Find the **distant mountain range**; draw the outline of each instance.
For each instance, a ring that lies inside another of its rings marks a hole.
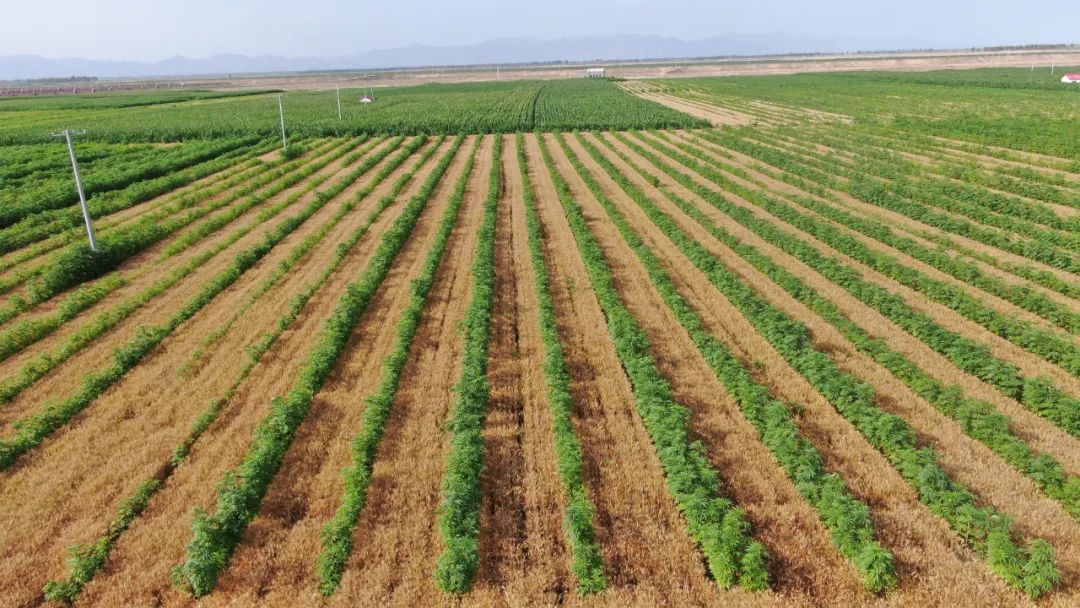
[[[34,55],[0,56],[0,80],[79,76],[94,76],[102,78],[145,77],[334,70],[353,70],[508,63],[602,61],[642,59],[764,55],[795,53],[818,53],[925,48],[932,46],[923,40],[844,37],[822,37],[778,33],[766,35],[726,35],[691,41],[649,35],[617,35],[553,39],[513,38],[496,39],[476,44],[443,47],[422,45],[368,51],[344,56],[291,58],[271,55],[253,56],[238,54],[224,54],[203,58],[178,57],[151,62],[50,58]]]

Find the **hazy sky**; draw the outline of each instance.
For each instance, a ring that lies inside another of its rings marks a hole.
[[[603,34],[651,34],[691,39],[727,34],[764,34],[781,32],[812,35],[919,40],[941,47],[1038,42],[1080,42],[1080,0],[756,0],[388,0],[383,2],[330,0],[4,0],[0,25],[0,55],[26,54],[99,59],[157,60],[176,55],[202,57],[218,53],[273,54],[294,57],[343,55],[361,51],[414,44],[455,45],[516,36],[549,38]]]

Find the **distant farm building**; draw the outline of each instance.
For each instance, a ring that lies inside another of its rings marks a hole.
[[[1080,73],[1069,73],[1071,74],[1066,74],[1062,77],[1061,82],[1064,83],[1080,83]]]
[[[597,68],[588,68],[583,71],[582,77],[587,78],[604,78],[606,75],[606,70],[602,66]]]

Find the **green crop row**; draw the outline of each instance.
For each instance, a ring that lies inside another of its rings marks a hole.
[[[949,358],[961,369],[993,385],[1005,394],[1044,416],[1074,435],[1080,433],[1080,402],[1060,389],[1048,378],[1023,376],[1015,365],[996,358],[988,348],[958,333],[943,328],[928,315],[914,310],[901,297],[863,279],[855,270],[819,254],[800,240],[788,237],[779,244],[788,252],[819,270],[822,274],[889,318],[932,348]],[[810,234],[843,253],[943,303],[965,310],[976,310],[975,320],[992,320],[997,334],[1003,334],[1002,327],[1014,327],[1023,322],[1007,318],[973,299],[961,290],[901,265],[890,256],[873,251],[856,239],[781,202],[735,184],[707,166],[654,140],[649,140],[649,144],[727,190],[732,191],[784,221]],[[1041,349],[1040,354],[1048,359],[1061,340],[1052,337],[1043,342],[1032,341],[1032,347]],[[701,187],[693,183],[692,188],[704,196]],[[747,213],[731,209],[733,217]],[[1027,335],[1040,335],[1046,333],[1032,330]],[[708,162],[707,156],[701,155],[703,161]],[[1080,366],[1080,356],[1074,359]]]
[[[55,257],[53,263],[38,276],[30,287],[30,302],[40,302],[70,287],[112,271],[125,261],[209,213],[212,208],[201,208],[166,222],[160,222],[147,218],[99,239],[99,252],[94,252],[85,244],[73,245]],[[253,207],[263,203],[271,197],[310,176],[336,158],[348,151],[352,144],[341,147],[327,157],[307,164],[267,190],[255,195],[230,208],[228,213],[214,217],[181,240],[186,247],[201,239]],[[325,181],[325,177],[305,181],[305,190],[310,190]]]
[[[1080,259],[1070,253],[1057,249],[1053,244],[1038,240],[1015,238],[1007,232],[980,226],[967,220],[936,211],[928,205],[919,203],[890,192],[878,181],[862,175],[846,183],[793,160],[791,156],[777,150],[751,143],[727,133],[706,136],[717,143],[738,151],[774,166],[832,189],[842,191],[868,203],[887,209],[924,224],[983,243],[1050,266],[1075,272],[1080,271]]]
[[[729,499],[721,496],[719,474],[707,458],[707,448],[699,441],[692,441],[688,424],[692,412],[675,401],[673,390],[650,353],[648,337],[622,302],[614,285],[614,278],[599,244],[589,230],[584,217],[574,200],[568,185],[555,166],[545,141],[539,137],[544,162],[555,183],[559,199],[576,240],[594,291],[605,314],[608,331],[633,387],[637,409],[651,437],[673,498],[686,520],[691,536],[701,547],[710,573],[722,587],[728,588],[738,583],[749,589],[765,589],[769,584],[766,549],[760,543],[750,539],[750,525],[742,511]]]
[[[72,357],[147,303],[163,293],[261,224],[261,220],[237,230],[227,237],[216,242],[212,248],[199,254],[183,265],[175,269],[166,277],[157,281],[139,293],[126,299],[110,310],[102,312],[76,331],[55,351],[41,354],[26,363],[17,374],[0,381],[0,403],[8,402],[47,373]],[[290,196],[287,200],[271,209],[266,210],[267,216],[273,215],[298,200],[303,192]]]
[[[253,304],[267,291],[285,277],[293,265],[306,254],[336,225],[407,159],[427,142],[427,138],[419,137],[409,142],[402,151],[381,168],[368,184],[361,188],[353,200],[344,204],[335,215],[331,222],[323,226],[316,232],[306,237],[304,243],[290,254],[289,258],[281,262],[272,275],[263,280],[257,288],[249,295],[244,304],[235,310],[225,322],[207,336],[193,354],[192,359],[181,367],[180,374],[186,373],[192,363],[205,357],[207,353],[206,349],[222,338],[229,330],[235,321],[244,316]],[[415,173],[435,152],[444,140],[444,135],[421,154],[411,170],[399,177],[389,193],[381,198],[376,208],[383,208],[389,205]],[[370,159],[364,163],[369,169],[382,160],[389,152],[398,148],[405,137],[401,136],[391,142],[388,148],[378,154],[378,160]]]
[[[668,190],[662,190],[663,195],[716,238],[837,329],[860,351],[870,356],[934,407],[957,422],[968,434],[988,447],[1016,469],[1030,477],[1052,497],[1060,501],[1073,517],[1080,519],[1080,478],[1065,473],[1063,465],[1051,455],[1037,452],[1010,429],[1010,420],[989,403],[965,397],[961,388],[955,385],[945,386],[905,356],[889,347],[885,341],[874,337],[842,313],[832,301],[820,294],[758,249],[745,243],[710,219],[696,206]],[[704,192],[703,199],[745,226],[750,227],[767,242],[779,246],[791,238],[773,227],[769,222],[735,210],[718,195]],[[810,254],[807,262],[820,271],[835,264],[835,260]],[[645,176],[650,176],[630,160],[616,151],[629,164]],[[798,242],[798,247],[812,253],[813,248]]]
[[[92,217],[99,218],[126,209],[187,185],[194,181],[235,165],[252,151],[252,146],[245,145],[195,165],[158,177],[132,183],[123,189],[99,194],[88,199],[87,204]],[[80,208],[76,204],[66,207],[37,213],[0,231],[0,252],[7,253],[52,236],[58,232],[79,227],[84,223]],[[254,140],[247,139],[247,143],[252,144]]]
[[[894,467],[916,490],[925,505],[948,522],[954,531],[987,560],[991,568],[1007,582],[1036,598],[1051,590],[1062,577],[1055,563],[1053,547],[1041,539],[1032,540],[1026,549],[1016,544],[1014,531],[1007,515],[990,506],[980,506],[974,493],[950,477],[938,462],[938,456],[933,450],[919,446],[915,430],[900,417],[883,411],[875,405],[876,392],[872,386],[839,368],[827,354],[816,349],[807,327],[759,296],[697,241],[688,235],[668,216],[654,207],[644,210],[654,222],[710,281],[758,330],[789,363],[850,422],[870,443],[887,457]]]
[[[867,589],[873,593],[895,588],[897,581],[893,554],[876,542],[869,507],[852,495],[850,489],[840,475],[826,472],[823,457],[793,421],[790,408],[781,401],[770,397],[766,388],[754,380],[750,371],[718,340],[706,329],[700,317],[680,294],[660,261],[603,191],[600,185],[565,143],[565,153],[608,215],[645,267],[652,281],[673,314],[690,336],[706,361],[758,432],[763,442],[784,469],[798,491],[817,511],[841,554],[850,559],[859,571]],[[593,159],[626,194],[649,214],[661,213],[644,192],[623,175],[605,156],[579,134],[578,141]]]
[[[86,191],[91,198],[96,194],[125,188],[132,184],[160,177],[221,156],[229,152],[256,143],[256,138],[242,138],[190,143],[160,150],[150,158],[140,159],[141,162],[114,165],[82,171]],[[17,225],[27,219],[41,215],[51,215],[43,212],[76,205],[78,197],[70,175],[63,175],[50,180],[39,179],[14,191],[0,189],[0,228]],[[12,196],[4,196],[5,192],[12,192]]]
[[[10,467],[19,457],[40,444],[46,438],[91,404],[110,387],[121,379],[159,344],[182,324],[193,316],[221,292],[235,282],[279,243],[329,202],[330,198],[317,197],[305,207],[276,226],[258,243],[238,253],[232,265],[212,278],[200,292],[163,325],[140,327],[136,336],[115,351],[112,365],[99,372],[92,372],[84,378],[82,388],[69,397],[45,403],[38,413],[14,423],[16,434],[0,440],[0,470]],[[45,373],[39,368],[31,368],[34,381]],[[55,360],[46,359],[44,367],[56,366]],[[96,324],[90,330],[97,332],[101,328]],[[25,384],[16,386],[21,391]],[[85,346],[83,341],[79,339],[78,344]]]
[[[573,557],[573,572],[578,581],[578,591],[583,594],[596,593],[606,589],[608,582],[604,574],[603,556],[597,543],[593,522],[595,510],[585,484],[584,458],[573,420],[574,403],[570,387],[571,376],[565,357],[558,329],[556,308],[550,285],[551,281],[543,251],[544,236],[536,207],[537,203],[528,169],[523,135],[516,134],[518,164],[523,187],[526,227],[537,296],[541,337],[544,345],[544,373],[548,391],[548,399],[552,414],[552,427],[559,472],[565,501],[564,525]]]
[[[393,350],[384,358],[382,379],[377,392],[366,399],[361,429],[351,443],[353,463],[343,471],[345,486],[341,505],[322,531],[323,549],[318,558],[319,588],[322,595],[331,595],[336,591],[353,548],[353,535],[357,521],[366,503],[372,470],[381,440],[394,403],[401,377],[421,320],[424,306],[447,247],[450,235],[457,224],[468,180],[473,170],[478,140],[457,182],[419,276],[411,283],[408,303],[396,328],[396,338]]]
[[[443,591],[461,594],[470,589],[479,565],[480,502],[481,498],[480,478],[483,469],[485,444],[483,434],[490,391],[487,373],[495,284],[495,244],[497,212],[502,188],[502,137],[496,136],[493,151],[493,159],[472,268],[472,295],[463,324],[464,348],[460,377],[455,390],[457,394],[449,425],[450,444],[443,481],[439,525],[444,544],[444,550],[438,561],[435,577]]]
[[[435,83],[402,87],[381,87],[375,90],[375,103],[359,103],[359,96],[368,92],[353,88],[341,90],[341,119],[338,115],[335,90],[287,92],[284,101],[285,118],[290,135],[301,137],[390,134],[506,133],[538,129],[555,130],[579,127],[624,129],[631,128],[681,128],[706,126],[705,121],[630,94],[604,78],[460,83],[456,84]],[[75,124],[90,131],[84,141],[139,142],[179,141],[244,136],[275,137],[279,135],[278,104],[274,95],[255,95],[217,100],[213,103],[184,102],[124,108],[28,108],[8,113],[0,103],[0,145],[50,141],[49,130]]]
[[[992,256],[971,250],[944,236],[924,233],[919,236],[938,243],[948,250],[954,250],[966,256],[978,259],[985,263],[1073,298],[1080,298],[1080,284],[1065,281],[1049,271],[1040,269],[1030,265],[1005,261]],[[805,191],[835,203],[839,202],[835,194],[820,185],[797,176],[790,172],[779,170],[769,165],[758,163],[753,168],[767,176],[795,185]],[[904,251],[924,262],[938,267],[938,261],[944,252],[932,258],[925,253],[929,250],[908,239],[895,241],[904,244]],[[1027,298],[1012,295],[1007,290],[996,294],[1017,304],[1026,307]],[[852,218],[852,221],[873,222],[867,218],[859,218],[828,205],[832,214]],[[725,170],[751,181],[756,181],[738,169],[727,165]],[[950,274],[955,272],[947,261],[938,268]],[[850,227],[863,232],[863,223],[853,223]],[[957,277],[972,276],[971,271],[964,269]],[[1035,309],[1041,308],[1038,300],[1030,303]],[[883,232],[873,234],[865,233],[876,238]],[[981,288],[989,290],[987,284],[980,284]],[[719,154],[722,150],[714,148],[712,151]]]
[[[138,214],[123,217],[107,216],[95,220],[95,229],[100,235],[145,216],[162,217],[183,208],[191,207],[249,180],[266,166],[258,157],[263,148],[256,146],[245,155],[246,159],[209,176],[201,183],[192,182],[162,201],[142,206]],[[6,256],[0,262],[0,272],[22,265],[8,277],[0,281],[0,293],[6,292],[40,271],[44,264],[28,268],[26,263],[76,240],[86,238],[83,229],[71,228],[41,239]]]
[[[1008,301],[1044,318],[1073,333],[1080,333],[1080,313],[1073,310],[1068,305],[1060,303],[1029,287],[1010,283],[980,270],[976,265],[960,260],[943,251],[926,247],[909,238],[898,236],[887,225],[869,218],[856,216],[829,205],[814,204],[815,212],[897,249],[954,277]],[[1067,290],[1066,295],[1074,296],[1073,290]]]
[[[110,551],[123,533],[190,454],[197,442],[231,402],[242,382],[247,378],[278,339],[293,324],[310,300],[342,264],[348,254],[391,203],[385,200],[370,211],[363,224],[336,248],[335,255],[319,277],[291,300],[289,306],[270,332],[266,333],[244,350],[248,355],[248,361],[221,398],[213,400],[206,411],[195,420],[189,433],[174,451],[169,461],[161,467],[154,477],[141,484],[132,496],[122,501],[117,515],[105,535],[88,546],[76,545],[69,549],[69,573],[66,579],[50,581],[44,589],[46,599],[72,604],[87,583],[102,569]],[[297,251],[305,251],[306,240],[287,258],[293,265],[304,256]],[[362,193],[344,206],[350,210],[355,208],[367,195]],[[381,172],[378,182],[389,174]],[[422,143],[424,138],[416,138]]]
[[[388,273],[393,262],[404,245],[463,140],[460,136],[439,163],[418,194],[414,196],[394,223],[385,233],[372,259],[357,281],[349,284],[323,329],[317,343],[309,353],[288,394],[273,400],[270,414],[260,423],[244,460],[236,470],[227,472],[219,487],[217,511],[212,515],[200,511],[196,513],[186,561],[173,571],[175,584],[200,597],[211,591],[250,521],[258,513],[258,508],[315,396],[326,380],[344,349],[353,330]]]

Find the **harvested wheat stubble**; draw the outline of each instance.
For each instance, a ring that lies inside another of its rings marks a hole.
[[[155,258],[158,251],[187,231],[181,230],[137,255],[123,264],[114,274],[132,277],[127,286],[110,294],[88,310],[84,311],[53,333],[0,364],[0,374],[9,379],[26,365],[46,353],[55,351],[73,335],[90,324],[101,310],[113,310],[127,299],[136,297],[158,281],[170,276],[181,266],[216,248],[219,242],[228,244],[232,249],[218,252],[217,259],[232,259],[228,251],[234,251],[242,245],[214,238],[205,239],[195,247],[165,264]],[[305,185],[299,184],[266,201],[263,205],[272,206],[279,200],[286,200],[291,193],[301,191]],[[250,216],[261,212],[258,208],[239,218],[241,224]],[[250,230],[258,227],[258,222],[251,222],[243,229]],[[213,265],[215,260],[207,260],[206,267]]]
[[[788,230],[794,230],[798,237],[823,253],[835,257],[846,265],[856,269],[866,279],[883,287],[893,293],[902,297],[912,309],[928,315],[942,327],[965,335],[989,346],[995,357],[1019,366],[1024,376],[1048,376],[1056,382],[1058,387],[1072,395],[1080,395],[1080,380],[1065,370],[991,332],[942,304],[932,301],[924,294],[907,287],[851,258],[795,228],[787,226]],[[675,159],[667,157],[671,164],[677,167],[700,185],[715,189],[717,185],[690,169],[685,167]],[[737,197],[729,197],[731,201],[752,211],[758,215],[784,225],[781,221]],[[646,137],[643,141],[650,142],[656,141]]]
[[[746,510],[773,558],[777,595],[768,598],[746,597],[732,601],[766,605],[804,602],[809,597],[818,597],[831,602],[852,602],[868,597],[854,571],[836,551],[817,513],[801,498],[742,413],[655,290],[644,269],[561,152],[555,158],[570,186],[605,254],[625,303],[649,334],[653,353],[665,374],[672,382],[678,401],[693,410],[692,429],[710,447],[710,457],[727,481],[739,506]],[[591,163],[583,160],[611,200],[621,196],[616,186]],[[580,160],[585,157],[573,139],[568,140]]]
[[[176,335],[176,346],[149,358],[102,403],[98,414],[71,431],[55,447],[62,457],[72,451],[81,453],[62,460],[74,469],[58,476],[55,465],[36,467],[32,477],[26,466],[15,479],[24,490],[54,488],[58,505],[69,496],[76,481],[87,490],[87,499],[80,502],[78,511],[59,509],[57,516],[50,547],[43,557],[55,561],[49,575],[59,577],[65,546],[97,537],[114,508],[117,499],[130,493],[122,484],[147,478],[159,464],[169,459],[171,452],[209,401],[220,397],[219,391],[231,381],[233,369],[246,360],[241,357],[227,358],[189,378],[175,378],[177,363],[187,357],[226,310],[238,303],[245,290],[239,290],[217,303],[202,316],[196,317],[191,328]],[[193,455],[191,465],[225,466],[220,460],[198,460],[204,449],[217,453],[228,445],[240,450],[270,398],[284,391],[285,383],[300,362],[289,354],[305,350],[313,342],[323,318],[351,276],[347,265],[343,278],[335,278],[317,294],[292,329],[286,332],[234,398],[232,406],[206,435]],[[189,511],[196,502],[172,502],[176,492],[212,491],[210,477],[186,477],[193,471],[185,464],[129,533],[130,537],[145,532],[143,519],[159,516],[163,508],[169,524],[181,528],[168,536],[183,551],[184,525],[190,526]],[[104,574],[131,563],[140,572],[147,559],[137,553],[132,563],[124,560],[128,537],[119,542],[116,563],[110,563]],[[360,244],[351,259],[353,272],[371,253],[373,247]],[[386,228],[394,213],[384,213],[371,232]],[[168,586],[168,569],[173,563],[160,564],[166,574],[154,582],[163,588]],[[267,311],[262,323],[272,323],[277,316]],[[147,407],[154,400],[168,407]],[[185,479],[197,487],[184,488]],[[320,267],[317,257],[309,262]],[[129,603],[135,595],[118,603]]]
[[[464,345],[461,327],[470,298],[472,265],[488,173],[491,166],[491,137],[485,137],[467,187],[461,218],[452,233],[412,346],[375,462],[366,505],[355,528],[353,553],[338,591],[326,601],[329,606],[375,605],[413,606],[441,595],[432,576],[442,545],[436,522],[448,440],[445,429],[454,399],[453,388],[458,381]],[[330,509],[336,508],[341,489],[340,470],[351,458],[345,448],[333,467],[336,490]],[[369,387],[373,391],[379,380],[379,369],[374,367]],[[356,428],[355,424],[345,438],[351,437]],[[447,182],[447,194],[454,182]]]
[[[614,605],[636,603],[660,605],[683,604],[701,605],[716,600],[717,585],[708,579],[699,553],[675,507],[648,434],[637,413],[631,388],[606,332],[598,332],[606,323],[558,200],[534,135],[526,137],[531,180],[536,190],[538,209],[546,239],[545,248],[559,322],[559,328],[572,378],[571,388],[577,415],[577,428],[584,452],[586,485],[595,504],[597,541],[603,553],[610,588],[595,601]]]
[[[74,356],[23,392],[0,410],[0,425],[6,425],[36,411],[41,403],[72,392],[64,387],[79,386],[87,371],[102,369],[112,361],[115,349],[127,343],[141,331],[139,327],[161,325],[201,290],[208,280],[233,264],[236,252],[244,250],[260,242],[277,226],[287,221],[292,214],[283,212],[274,221],[262,224],[193,272],[165,299],[157,298],[140,308],[117,327]],[[322,208],[302,226],[289,235],[289,239],[302,239],[304,234],[323,222],[335,205],[330,204]],[[284,247],[277,247],[274,252],[256,268],[272,268],[274,258],[289,249],[287,240]],[[315,194],[309,191],[291,206],[303,206],[314,200]],[[337,177],[346,170],[339,168],[330,174]],[[293,191],[288,188],[281,196]],[[299,184],[293,188],[301,189],[303,184]],[[167,266],[161,270],[168,274]]]
[[[638,168],[653,176],[665,191],[669,191],[695,204],[701,212],[745,243],[751,244],[791,271],[835,304],[845,316],[854,321],[873,336],[887,340],[890,346],[913,361],[918,362],[922,368],[943,383],[959,385],[967,395],[993,403],[1013,420],[1013,428],[1039,450],[1049,452],[1064,463],[1067,471],[1076,474],[1080,469],[1080,442],[1049,421],[1001,394],[998,390],[982,381],[961,371],[952,363],[838,286],[821,276],[813,269],[768,243],[749,230],[738,224],[638,156],[618,140],[608,137],[616,150],[630,158]],[[665,201],[665,196],[651,188],[651,184],[644,184],[646,189],[656,192],[652,199],[660,203]],[[623,175],[637,177],[637,172],[628,165]],[[611,156],[612,161],[621,166],[626,165],[619,158]],[[682,217],[681,213],[676,212],[676,217]]]
[[[1076,577],[1075,566],[1065,554],[1078,552],[1073,548],[1080,537],[1073,521],[1056,502],[1042,495],[1032,482],[1000,460],[985,447],[966,436],[958,426],[940,414],[866,357],[853,353],[854,349],[833,328],[791,299],[768,280],[739,262],[713,238],[696,227],[692,221],[677,214],[679,224],[709,249],[724,257],[729,267],[736,268],[745,280],[775,305],[810,327],[815,340],[847,371],[862,377],[877,388],[885,409],[901,415],[913,425],[924,441],[932,443],[943,455],[942,464],[950,474],[969,486],[985,499],[1016,516],[1018,529],[1025,534],[1045,537],[1057,547],[1064,580],[1061,588],[1053,595],[1064,599],[1071,597],[1069,581]]]
[[[869,504],[882,543],[896,555],[900,588],[882,599],[904,597],[914,604],[932,597],[941,598],[944,589],[953,602],[972,601],[990,602],[1021,599],[1019,595],[994,576],[977,557],[954,536],[944,521],[931,514],[920,502],[912,489],[882,456],[802,378],[746,319],[715,290],[705,276],[688,264],[677,249],[631,202],[623,210],[653,251],[667,262],[665,266],[681,293],[688,298],[713,333],[731,346],[742,360],[756,369],[755,377],[785,401],[803,405],[803,413],[795,418],[799,427],[822,453],[827,468],[840,473],[848,481],[855,496]],[[721,258],[735,267],[740,263],[731,255]]]
[[[341,470],[351,462],[350,438],[359,430],[367,399],[380,386],[382,362],[395,344],[397,321],[409,299],[411,281],[419,273],[471,144],[466,141],[435,193],[434,197],[350,339],[346,354],[316,399],[264,501],[259,516],[252,521],[215,593],[207,598],[212,605],[219,597],[233,606],[238,602],[254,605],[287,605],[296,598],[317,596],[316,559],[322,549],[319,533],[337,509],[343,489]],[[467,205],[459,214],[467,217]]]
[[[523,200],[523,187],[513,139],[507,136],[503,143],[503,174],[505,179],[496,232],[496,290],[489,369],[491,396],[485,432],[486,447],[480,543],[480,569],[469,601],[478,605],[522,605],[530,603],[555,604],[574,591],[575,582],[570,572],[571,558],[563,529],[564,501],[561,494],[558,463],[552,436],[552,417],[546,394],[547,386],[543,373],[544,347],[540,332],[538,305],[532,273]]]

